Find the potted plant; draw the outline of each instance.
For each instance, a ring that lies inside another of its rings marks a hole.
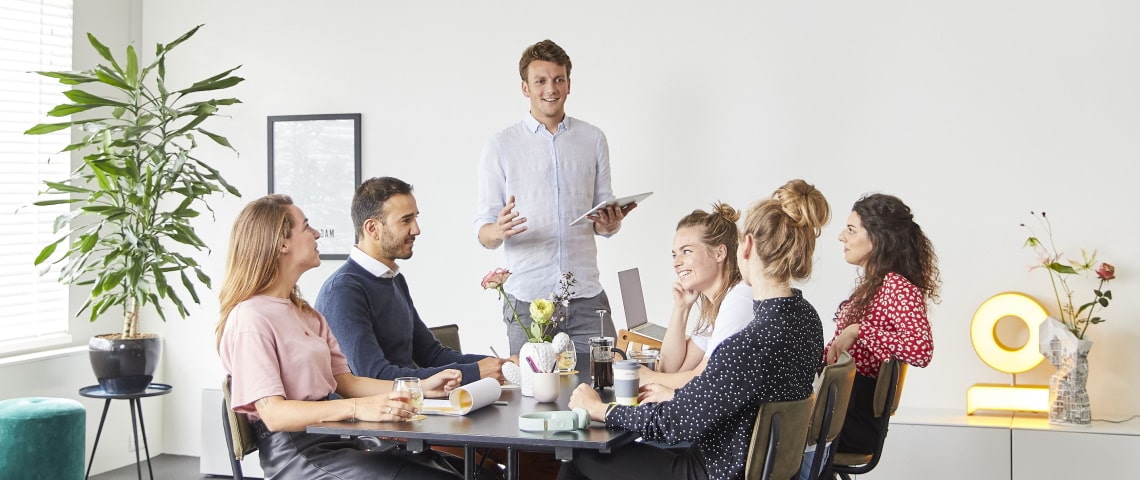
[[[183,319],[189,314],[174,285],[180,285],[195,303],[200,303],[194,284],[210,285],[210,279],[186,250],[209,250],[190,223],[202,206],[213,213],[204,198],[221,190],[241,196],[211,165],[191,153],[204,138],[233,150],[226,138],[201,128],[204,121],[216,115],[220,107],[240,102],[234,98],[197,99],[197,94],[229,88],[244,80],[232,75],[236,67],[179,89],[169,89],[165,83],[167,55],[197,32],[201,24],[170,43],[157,45],[153,62],[142,68],[133,46],[127,47],[124,61],[116,60],[111,51],[91,34],[87,39],[105,61],[86,71],[36,72],[73,87],[64,94],[72,103],[60,104],[47,113],[53,118],[82,114],[82,118],[36,125],[24,133],[34,136],[77,126],[81,138],[63,150],[81,152],[82,161],[65,180],[47,183],[35,205],[72,204],[74,208],[56,220],[55,229],[60,236],[41,250],[34,263],[62,263],[59,280],[62,284],[90,286],[90,294],[76,315],[89,311],[92,322],[113,308],[121,306],[124,316],[121,332],[96,336],[89,341],[91,363],[101,386],[110,393],[135,393],[143,391],[151,381],[161,352],[161,342],[156,334],[138,333],[139,311],[149,307],[165,321],[163,302],[169,302]],[[62,255],[54,255],[63,244],[66,248]]]

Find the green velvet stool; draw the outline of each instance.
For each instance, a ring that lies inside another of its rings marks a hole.
[[[84,478],[85,434],[85,409],[78,401],[70,399],[32,397],[11,399],[0,401],[0,478],[36,478],[70,480]]]

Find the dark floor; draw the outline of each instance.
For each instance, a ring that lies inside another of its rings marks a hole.
[[[151,460],[155,479],[172,480],[197,480],[205,478],[216,478],[200,474],[200,468],[199,457],[163,454],[155,457]],[[131,464],[127,466],[89,477],[92,480],[138,480],[138,472],[135,465]],[[149,479],[150,477],[145,459],[141,465],[143,479]]]

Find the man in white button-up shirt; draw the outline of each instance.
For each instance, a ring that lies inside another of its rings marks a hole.
[[[588,351],[588,338],[601,335],[615,336],[608,300],[599,281],[595,235],[609,237],[620,229],[622,220],[636,205],[610,206],[589,217],[592,221],[569,226],[572,221],[599,203],[613,199],[606,137],[599,128],[566,115],[563,107],[570,92],[570,58],[563,49],[548,39],[526,48],[519,64],[523,95],[530,99],[530,112],[519,122],[496,133],[484,147],[477,172],[478,192],[474,225],[480,243],[491,250],[503,245],[511,278],[504,286],[507,294],[506,302],[513,302],[522,322],[529,327],[529,302],[548,297],[558,288],[562,273],[573,272],[576,281],[566,320],[558,328],[570,335],[580,352]],[[512,355],[517,353],[528,339],[514,319],[511,308],[505,302],[503,310]],[[597,310],[605,310],[604,321],[599,323]]]

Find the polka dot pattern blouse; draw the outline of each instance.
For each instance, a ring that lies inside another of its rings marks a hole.
[[[606,419],[606,425],[641,432],[646,440],[674,443],[690,440],[704,462],[710,480],[744,478],[747,451],[758,408],[762,403],[804,399],[813,392],[812,381],[823,354],[822,324],[816,311],[799,290],[793,290],[793,296],[754,301],[754,318],[743,330],[723,341],[711,356],[703,373],[676,391],[672,401],[640,405],[636,407],[617,406]]]
[[[891,272],[885,276],[881,287],[861,320],[848,318],[848,308],[851,302],[843,302],[836,315],[836,336],[847,326],[854,322],[860,323],[857,339],[850,351],[859,373],[870,378],[876,378],[882,362],[894,357],[908,364],[920,367],[926,367],[932,359],[933,347],[931,327],[927,315],[926,302],[919,288],[899,274]]]

